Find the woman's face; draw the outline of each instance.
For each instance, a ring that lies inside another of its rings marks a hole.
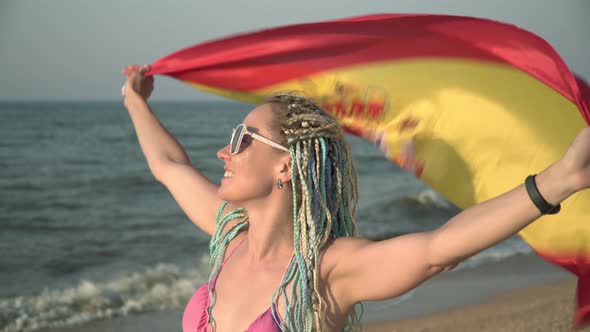
[[[268,196],[276,187],[276,182],[283,165],[288,153],[257,140],[245,134],[239,152],[231,156],[229,144],[217,153],[218,158],[224,162],[225,174],[218,189],[218,196],[223,200],[235,202],[242,202],[250,200],[254,200]],[[270,105],[264,104],[251,111],[242,122],[249,130],[274,141],[278,141],[278,133],[272,132],[270,126],[272,118],[272,109]],[[227,133],[229,141],[231,133]]]

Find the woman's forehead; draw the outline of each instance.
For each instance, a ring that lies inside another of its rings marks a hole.
[[[253,131],[262,135],[271,135],[270,125],[272,120],[272,110],[271,105],[265,104],[257,107],[251,111],[245,118],[242,123],[247,126],[249,130]]]

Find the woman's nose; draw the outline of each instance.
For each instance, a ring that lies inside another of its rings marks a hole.
[[[218,159],[227,161],[228,160],[230,159],[230,151],[229,149],[230,145],[228,144],[225,146],[217,152],[217,155]]]

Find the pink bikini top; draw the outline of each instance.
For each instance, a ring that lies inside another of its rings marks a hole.
[[[209,316],[206,310],[210,303],[208,288],[208,283],[205,283],[195,292],[185,308],[182,321],[183,332],[210,332],[214,329],[208,324]],[[271,309],[270,307],[255,319],[248,327],[246,332],[281,332],[279,325],[273,318]],[[225,259],[222,263],[221,268],[226,263],[233,253],[245,241],[246,236],[232,251]],[[215,286],[215,282],[221,269],[212,279],[213,285],[212,290]],[[277,303],[272,303],[275,308],[278,315],[278,308]],[[280,323],[282,323],[281,317],[278,317]]]

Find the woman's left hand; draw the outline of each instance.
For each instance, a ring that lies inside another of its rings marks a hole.
[[[590,127],[584,127],[576,137],[561,160],[560,160],[570,176],[570,182],[574,190],[578,191],[590,188]]]

